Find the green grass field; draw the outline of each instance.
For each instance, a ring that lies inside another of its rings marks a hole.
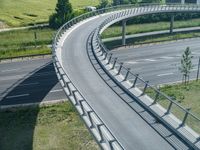
[[[200,117],[200,92],[199,94],[200,88],[200,79],[198,82],[194,81],[190,81],[190,83],[186,86],[183,84],[167,85],[160,88],[162,92],[163,92],[174,99],[176,99],[175,101],[185,108],[191,108],[191,112],[197,116],[199,119]],[[200,134],[200,122],[199,122],[191,117],[192,116],[189,116],[187,122],[185,122],[197,132]],[[179,108],[177,106],[173,105],[171,109],[172,113],[180,119],[182,120],[184,116],[184,112]],[[169,105],[169,101],[162,97],[159,97],[159,99],[158,103],[162,105],[163,107],[167,109]],[[155,97],[155,93],[152,90],[148,89],[147,92],[148,96],[149,94],[151,98]]]
[[[148,32],[155,31],[164,30],[168,30],[170,25],[169,22],[158,22],[156,23],[151,23],[127,25],[126,32],[127,35],[131,35],[132,34]],[[122,30],[121,26],[119,26],[113,25],[105,30],[102,34],[102,38],[107,38],[112,37],[121,36]],[[191,27],[200,26],[200,19],[190,19],[192,20],[180,21],[175,21],[174,24],[174,28],[178,28]]]
[[[64,102],[66,103],[62,103],[50,106],[46,106],[31,108],[20,108],[2,112],[0,110],[0,149],[3,150],[51,150],[76,150],[80,149],[93,150],[99,149],[98,146],[93,139],[89,132],[76,112],[74,108],[69,102]]]
[[[0,0],[0,21],[3,21],[10,26],[21,26],[38,23],[42,23],[47,22],[50,15],[54,12],[56,3],[57,3],[57,0],[16,0]],[[94,6],[98,5],[99,1],[97,0],[71,0],[72,5],[74,9],[78,9],[83,8],[86,6],[90,5]]]

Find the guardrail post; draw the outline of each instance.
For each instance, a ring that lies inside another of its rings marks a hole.
[[[79,101],[81,109],[83,114],[82,113],[83,117],[85,115],[85,111],[82,103],[84,100],[81,100]]]
[[[77,105],[77,99],[75,93],[76,91],[73,90],[72,93],[73,96],[75,101],[75,105]]]
[[[187,118],[190,110],[192,109],[190,108],[185,109],[187,110],[184,117],[182,122],[180,126],[184,126]]]
[[[106,51],[105,55],[104,60],[106,60],[108,53]]]
[[[145,88],[144,86],[143,93],[140,95],[144,95],[148,86],[149,81],[146,81],[145,84]]]
[[[169,114],[173,103],[171,100],[168,108],[166,114]]]
[[[111,69],[114,69],[115,66],[118,58],[115,58],[114,61],[113,65]]]
[[[89,120],[91,124],[90,128],[93,128],[94,126],[91,116],[91,113],[94,111],[88,111],[87,114],[89,118]]]
[[[71,82],[67,82],[66,85],[69,91],[69,96],[72,95],[71,88],[70,90],[69,83]]]
[[[128,68],[127,71],[126,75],[124,79],[124,81],[126,81],[130,72],[130,68]]]
[[[136,74],[136,75],[133,85],[130,87],[132,88],[136,86],[137,80],[139,76],[139,74]]]
[[[158,91],[155,92],[157,92],[154,100],[153,104],[157,103],[157,101],[159,98],[160,93],[160,89],[159,87]]]
[[[123,66],[123,63],[121,61],[120,65],[117,75],[119,75]]]
[[[108,63],[106,64],[110,64],[110,62],[112,58],[112,54],[113,55],[111,52],[109,59],[108,58]]]
[[[104,139],[103,138],[102,132],[100,128],[103,124],[98,124],[97,127],[98,130],[100,135],[100,142],[99,140],[100,143],[103,142]]]

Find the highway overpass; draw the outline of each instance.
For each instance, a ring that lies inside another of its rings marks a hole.
[[[168,110],[164,109],[150,99],[145,93],[148,83],[144,82],[144,88],[142,92],[136,87],[131,85],[128,80],[129,69],[124,77],[118,67],[116,69],[116,59],[112,59],[112,55],[104,48],[99,38],[99,34],[110,25],[116,22],[130,18],[135,16],[153,13],[180,12],[200,12],[200,7],[196,6],[166,5],[149,5],[140,7],[130,6],[117,7],[86,14],[74,19],[62,26],[55,37],[53,44],[53,58],[54,64],[58,78],[68,97],[75,106],[91,132],[92,132],[98,143],[104,149],[134,149],[141,150],[150,149],[154,150],[158,149],[199,149],[200,145],[199,139],[199,135],[187,126],[184,125],[188,115],[193,117],[199,121],[195,116],[180,106],[169,99],[170,103]],[[172,105],[178,106],[186,114],[182,120],[177,119],[174,115],[169,112]],[[134,80],[137,81],[137,75]],[[157,94],[161,94],[158,90]]]

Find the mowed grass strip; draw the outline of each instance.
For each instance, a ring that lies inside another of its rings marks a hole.
[[[53,35],[56,31],[49,28],[38,28],[36,29],[32,29],[18,30],[5,32],[1,32],[0,35],[0,51],[3,50],[17,49],[21,49],[25,48],[29,46],[35,46],[36,43],[36,46],[51,44]],[[35,38],[35,32],[36,34],[36,41]]]
[[[198,81],[190,81],[190,82],[186,87],[185,84],[180,84],[182,83],[171,85],[166,85],[160,88],[161,91],[167,95],[171,97],[178,103],[185,108],[191,108],[191,112],[197,116],[199,119],[200,117],[200,91],[200,80]],[[200,122],[195,119],[194,119],[189,115],[186,123],[193,129],[200,134]],[[172,113],[177,117],[182,120],[183,119],[185,114],[180,108],[175,105],[173,105],[171,109]],[[160,96],[158,102],[160,104],[165,108],[167,109],[170,103],[168,102],[166,98]],[[153,98],[155,97],[155,93],[150,89],[148,89],[146,93],[151,97]]]
[[[127,25],[126,32],[127,36],[128,35],[139,33],[142,33],[156,31],[165,30],[169,30],[170,22],[156,22],[158,23],[153,23],[135,24]],[[101,37],[103,38],[107,38],[121,36],[122,34],[122,27],[118,25],[114,25],[108,28],[102,33]],[[200,19],[190,19],[192,20],[180,21],[175,21],[174,24],[174,28],[180,28],[191,27],[195,27],[200,26]]]
[[[50,106],[46,106],[30,108],[22,108],[5,111],[0,112],[0,149],[3,150],[15,149],[24,150],[34,149],[32,150],[47,150],[51,149],[68,150],[75,150],[79,149],[94,150],[99,149],[89,132],[76,112],[73,106],[68,102],[64,102],[66,103],[62,103]]]
[[[50,15],[54,12],[57,1],[57,0],[10,0],[0,0],[0,19],[10,26],[22,26],[47,22],[48,20]],[[99,4],[99,0],[70,0],[74,9],[81,9],[88,5],[91,6],[95,6]]]

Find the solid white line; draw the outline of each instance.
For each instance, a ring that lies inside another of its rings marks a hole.
[[[31,85],[35,85],[39,84],[39,82],[35,82],[33,83],[23,84],[19,84],[19,86],[26,86]]]
[[[159,58],[166,59],[173,59],[173,57],[169,56],[163,56],[165,57],[161,57]]]
[[[11,69],[3,70],[0,72],[8,72],[20,70],[20,68],[16,69]]]
[[[8,99],[14,98],[21,97],[29,96],[29,94],[23,94],[19,95],[15,95],[6,97]]]
[[[63,89],[56,89],[58,90],[53,90],[49,92],[51,93],[63,91]]]
[[[151,59],[143,59],[146,61],[155,62],[157,60]]]
[[[139,62],[133,61],[129,61],[124,63],[131,64],[135,64]]]
[[[156,76],[162,77],[160,76],[165,76],[175,74],[173,73],[164,73],[166,74],[160,74]]]

